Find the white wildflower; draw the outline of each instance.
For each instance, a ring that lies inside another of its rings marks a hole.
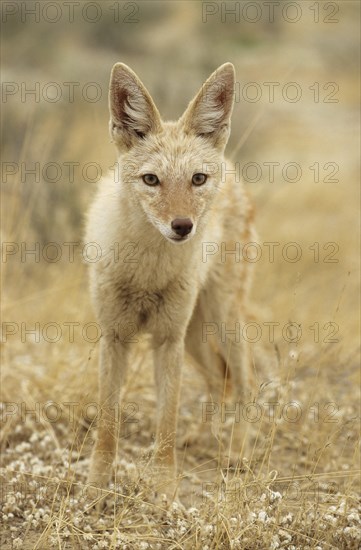
[[[356,540],[361,540],[361,533],[358,527],[354,526],[350,527],[345,527],[344,529],[344,533],[348,535],[352,538]]]
[[[262,510],[258,514],[258,520],[259,520],[264,523],[266,523],[268,518],[268,516],[266,512]]]
[[[171,508],[173,512],[177,512],[179,509],[179,504],[177,502],[173,502],[171,506]]]
[[[291,523],[293,519],[293,515],[290,513],[289,513],[281,519],[281,524],[290,523]]]
[[[323,519],[327,521],[333,525],[336,525],[337,521],[337,519],[336,517],[329,514],[325,514],[327,515],[324,515]]]
[[[280,492],[276,491],[274,491],[270,490],[270,496],[269,494],[270,502],[274,502],[280,500],[282,500],[282,494]]]
[[[357,513],[353,512],[354,513],[350,513],[347,517],[347,520],[350,521],[355,521],[359,523],[361,522],[361,518],[360,517]]]
[[[275,534],[272,538],[270,546],[270,550],[275,550],[280,547],[279,541],[279,537],[276,535]]]
[[[344,500],[342,500],[338,507],[337,512],[339,514],[344,514],[346,505],[346,501]]]
[[[278,533],[282,538],[283,540],[284,538],[287,542],[291,542],[292,538],[291,534],[287,532],[282,529],[280,529]]]

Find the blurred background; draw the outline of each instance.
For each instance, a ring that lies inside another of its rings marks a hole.
[[[4,318],[17,322],[42,313],[56,315],[59,309],[51,307],[54,301],[69,314],[74,307],[76,316],[83,315],[84,305],[77,307],[86,287],[80,245],[74,245],[75,261],[69,264],[69,248],[62,243],[81,243],[83,218],[100,177],[113,166],[117,156],[108,136],[107,91],[111,66],[119,60],[131,66],[147,86],[164,118],[178,118],[209,73],[226,61],[234,63],[237,72],[236,97],[231,138],[226,152],[235,160],[256,205],[257,225],[263,254],[256,266],[255,300],[260,304],[280,308],[274,315],[296,315],[298,321],[327,322],[337,312],[343,339],[351,345],[358,332],[355,296],[358,274],[359,122],[358,99],[359,87],[358,2],[325,3],[199,2],[148,2],[82,3],[78,5],[7,2],[3,3],[2,118],[3,131],[2,236],[4,243],[24,243],[20,247],[9,245],[3,267],[3,282],[7,281]],[[282,258],[283,247],[293,240],[299,244],[302,257],[295,264]],[[264,242],[280,242],[275,249],[275,261],[272,265]],[[37,241],[39,258],[24,251]],[[50,241],[60,244],[62,250],[46,246]]]
[[[109,138],[107,95],[110,71],[116,61],[127,63],[146,85],[165,120],[179,117],[208,75],[225,61],[232,61],[237,72],[236,101],[227,153],[238,164],[256,208],[256,223],[263,255],[255,265],[255,281],[252,294],[259,316],[259,323],[276,322],[275,342],[270,342],[265,329],[261,338],[263,362],[257,373],[259,383],[278,388],[287,381],[288,399],[336,402],[340,413],[353,417],[358,408],[359,314],[359,3],[351,1],[333,2],[147,2],[105,2],[39,3],[35,16],[27,12],[35,2],[2,2],[2,182],[3,298],[3,321],[8,323],[3,341],[3,401],[80,399],[96,397],[97,345],[91,329],[86,340],[81,333],[85,324],[94,321],[87,290],[87,274],[81,251],[84,217],[101,174],[106,174],[117,158]],[[343,433],[326,455],[322,466],[336,469],[354,453],[355,431]],[[134,400],[144,398],[144,386],[151,388],[151,372],[145,359],[139,367],[146,374],[141,383],[133,376],[131,386]],[[329,440],[331,426],[303,426],[312,447]],[[296,343],[282,336],[282,327],[290,321],[302,325],[302,338]],[[50,326],[47,338],[40,333],[47,323],[58,323],[64,331],[60,339]],[[293,432],[286,446],[281,437],[279,458],[289,446],[299,456]],[[24,329],[40,327],[39,340],[22,332],[21,322]],[[66,323],[78,323],[71,343]],[[274,262],[270,261],[269,248],[263,243],[276,243]],[[184,428],[194,420],[183,409]],[[70,243],[74,243],[74,260],[69,261]],[[24,253],[35,248],[39,256]],[[151,420],[144,420],[144,434]],[[297,249],[286,246],[297,242]]]

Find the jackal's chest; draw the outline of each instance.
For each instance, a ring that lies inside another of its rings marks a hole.
[[[121,284],[117,286],[116,293],[116,299],[119,310],[122,316],[130,319],[138,325],[144,326],[150,319],[155,317],[160,314],[165,302],[165,292],[158,290],[153,291],[139,288],[136,288],[126,284]]]
[[[115,299],[117,310],[120,316],[124,321],[135,324],[140,331],[144,331],[156,329],[160,323],[167,323],[176,320],[182,307],[185,308],[192,302],[192,293],[186,284],[180,278],[170,282],[162,288],[151,289],[141,288],[127,284],[118,284],[115,293]]]
[[[180,257],[168,258],[161,254],[155,255],[152,250],[147,250],[140,254],[138,263],[125,264],[120,262],[98,267],[98,278],[94,277],[99,315],[107,323],[120,323],[124,326],[132,325],[139,332],[148,332],[152,333],[165,332],[171,327],[181,326],[189,316],[190,312],[194,306],[195,300],[200,284],[199,270],[195,261],[181,261]]]

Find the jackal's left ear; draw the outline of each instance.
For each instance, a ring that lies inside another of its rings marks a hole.
[[[232,112],[234,100],[234,95],[235,75],[234,66],[230,63],[225,63],[218,68],[208,79],[203,85],[200,91],[190,103],[180,120],[186,132],[202,136],[210,140],[215,147],[222,149],[227,143],[230,131],[230,119]]]
[[[149,134],[158,132],[161,128],[161,119],[158,111],[149,93],[135,73],[126,65],[122,63],[118,63],[113,66],[110,80],[109,95],[110,123],[110,133],[112,138],[120,149],[130,149],[135,143]]]

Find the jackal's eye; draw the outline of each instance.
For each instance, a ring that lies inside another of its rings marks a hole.
[[[150,186],[154,186],[159,184],[160,183],[158,177],[154,174],[146,174],[142,176],[143,182]]]
[[[202,173],[197,173],[193,175],[192,179],[192,183],[197,186],[203,185],[206,181],[207,179],[207,175]]]

